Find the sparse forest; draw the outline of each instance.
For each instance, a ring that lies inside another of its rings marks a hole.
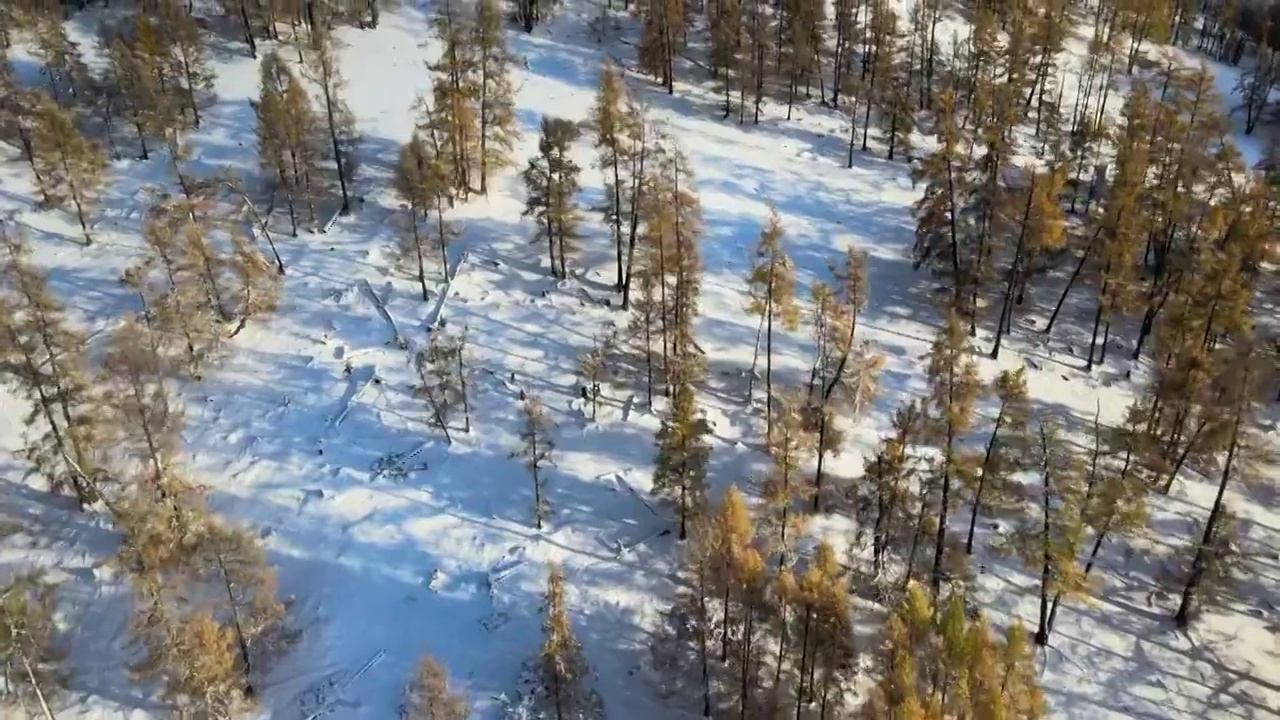
[[[1215,0],[779,0],[242,0],[141,2],[10,0],[0,13],[0,716],[17,718],[242,717],[570,720],[688,717],[746,720],[1271,717],[1280,703],[1269,639],[1280,621],[1280,281],[1280,3]]]

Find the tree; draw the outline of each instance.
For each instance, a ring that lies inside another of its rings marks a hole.
[[[576,249],[581,214],[574,200],[579,188],[579,167],[570,156],[570,147],[581,135],[577,125],[565,119],[543,116],[538,155],[531,158],[523,174],[523,179],[528,195],[523,216],[533,216],[538,226],[534,242],[545,240],[548,246],[549,262],[553,277],[567,279],[567,255]]]
[[[46,98],[35,109],[33,120],[35,124],[32,140],[35,153],[34,160],[44,184],[43,190],[54,206],[64,206],[68,201],[72,203],[87,246],[94,242],[89,230],[87,216],[96,203],[103,184],[107,163],[101,147],[81,134],[71,113],[59,107],[53,100]]]
[[[292,236],[297,237],[299,203],[305,204],[311,226],[315,225],[314,183],[319,179],[318,155],[314,147],[314,139],[321,131],[308,94],[297,77],[274,51],[269,51],[262,59],[259,102],[255,108],[258,121],[260,167],[264,174],[275,178],[274,186],[284,192],[290,219]]]
[[[543,606],[543,628],[544,642],[538,659],[539,695],[545,714],[558,720],[584,720],[601,716],[599,701],[587,684],[589,668],[581,647],[573,632],[565,596],[565,580],[563,570],[554,563],[549,566],[548,584]]]
[[[116,562],[130,573],[138,605],[131,631],[145,658],[132,669],[142,679],[162,681],[165,697],[181,711],[223,718],[246,704],[254,695],[253,682],[260,673],[260,662],[286,642],[283,606],[276,600],[274,574],[256,537],[242,530],[227,527],[206,512],[201,494],[177,474],[168,474],[127,499],[121,517],[124,538]]]
[[[6,52],[0,51],[0,142],[11,143],[17,142],[23,158],[31,166],[36,182],[36,188],[41,194],[42,200],[46,205],[51,204],[44,179],[35,160],[33,132],[33,110],[38,104],[38,92],[33,90],[23,90],[17,82]]]
[[[635,131],[631,126],[644,120],[629,115],[631,104],[621,75],[611,63],[606,62],[601,74],[596,101],[592,111],[591,124],[595,145],[599,154],[598,165],[605,175],[605,201],[600,208],[604,221],[610,225],[614,236],[617,272],[615,290],[623,292],[625,281],[623,224],[631,222],[625,207],[632,212],[635,179],[629,176],[635,166],[631,154],[633,148],[629,138]]]
[[[550,510],[550,505],[545,496],[546,466],[554,464],[552,456],[555,446],[551,434],[552,425],[538,396],[533,394],[528,394],[523,404],[524,423],[520,435],[523,445],[519,453],[532,477],[534,493],[534,509],[535,527],[542,531],[545,514]]]
[[[461,404],[467,417],[467,431],[469,431],[469,407],[466,395],[463,339],[451,340],[443,338],[440,329],[431,333],[428,348],[418,352],[415,358],[415,365],[420,382],[415,388],[415,393],[426,399],[432,414],[432,422],[443,432],[448,443],[453,444],[449,432],[449,419],[454,410]]]
[[[724,120],[732,115],[731,88],[734,73],[738,72],[739,84],[745,83],[745,76],[741,74],[741,61],[739,57],[742,37],[742,5],[740,0],[723,0],[715,5],[716,10],[708,19],[710,27],[710,58],[714,74],[723,76],[724,102]]]
[[[468,720],[471,714],[470,701],[466,696],[455,692],[450,686],[448,672],[432,657],[428,655],[421,659],[414,677],[406,687],[401,716],[404,720]]]
[[[914,400],[902,405],[895,411],[892,421],[893,433],[881,439],[872,456],[864,462],[864,490],[870,497],[858,498],[859,519],[872,529],[873,578],[878,579],[886,565],[890,548],[905,546],[908,540],[904,537],[915,506],[924,507],[923,499],[927,499],[929,488],[926,482],[918,483],[921,502],[916,502],[913,493],[917,473],[914,461],[910,454],[911,448],[922,439],[924,428],[923,405]],[[907,575],[909,577],[918,538],[912,537],[910,541],[912,549],[907,558],[909,565]]]
[[[81,98],[87,88],[89,72],[75,43],[71,41],[61,21],[61,12],[40,13],[34,15],[31,25],[35,53],[44,68],[51,95],[57,104],[69,104]]]
[[[961,130],[956,115],[956,99],[953,91],[947,88],[937,97],[936,150],[924,159],[918,171],[913,172],[913,183],[927,182],[922,198],[915,204],[914,213],[917,219],[916,236],[913,253],[913,268],[929,266],[938,274],[949,278],[952,285],[951,302],[954,311],[960,311],[968,282],[960,263],[960,235],[958,217],[964,198],[964,160],[961,154]]]
[[[969,429],[972,423],[974,405],[981,391],[975,363],[969,358],[964,330],[957,314],[952,312],[933,343],[927,372],[930,388],[930,404],[934,413],[929,422],[929,434],[940,446],[942,452],[934,471],[939,480],[940,496],[935,540],[934,561],[930,581],[933,593],[936,598],[941,588],[952,483],[963,475],[970,459],[959,445],[959,440]]]
[[[1029,567],[1038,569],[1040,573],[1039,604],[1039,620],[1034,644],[1045,646],[1050,636],[1049,616],[1052,597],[1081,595],[1088,592],[1087,581],[1078,563],[1079,550],[1084,538],[1083,485],[1079,459],[1066,441],[1062,440],[1058,428],[1043,423],[1039,424],[1037,441],[1033,450],[1041,485],[1038,499],[1039,511],[1035,516],[1028,512],[1021,516],[1019,526],[1009,538],[1010,545]]]
[[[349,185],[352,181],[353,167],[351,157],[354,140],[354,118],[342,98],[345,81],[342,77],[337,56],[338,44],[331,31],[329,18],[324,16],[318,18],[314,16],[316,3],[308,2],[306,7],[311,16],[310,52],[306,54],[306,68],[312,81],[320,88],[327,120],[328,133],[341,196],[340,214],[345,215],[350,213]]]
[[[674,60],[683,48],[685,37],[686,10],[684,0],[652,0],[643,6],[643,22],[641,39],[637,50],[640,68],[645,72],[657,78],[670,95],[674,93]]]
[[[710,433],[709,423],[698,414],[694,389],[691,383],[682,378],[673,386],[671,402],[656,436],[657,451],[653,481],[654,492],[673,498],[677,502],[680,522],[679,539],[683,541],[688,537],[689,518],[698,518],[705,512],[706,475],[710,449],[707,437]]]
[[[1021,468],[1020,460],[1031,448],[1031,439],[1028,434],[1031,409],[1027,393],[1025,368],[1019,368],[1015,371],[1003,370],[993,384],[994,395],[999,399],[999,409],[986,445],[982,462],[972,484],[972,506],[965,551],[967,555],[972,555],[977,519],[985,504],[1000,506],[1008,501],[1009,496],[1013,491],[1010,475]]]
[[[1251,433],[1257,395],[1261,357],[1252,338],[1241,338],[1230,359],[1219,393],[1223,416],[1230,428],[1215,499],[1198,541],[1194,546],[1194,556],[1186,576],[1179,606],[1174,619],[1178,628],[1186,628],[1191,622],[1211,585],[1207,580],[1228,578],[1230,573],[1225,572],[1232,555],[1229,549],[1231,514],[1225,503],[1225,493],[1230,482],[1249,472],[1255,443]]]
[[[423,301],[430,298],[426,280],[426,259],[431,230],[427,228],[428,217],[434,210],[436,217],[434,244],[438,249],[442,274],[445,281],[449,279],[448,245],[457,237],[457,230],[443,218],[444,206],[451,201],[449,194],[447,170],[421,133],[416,131],[410,141],[402,146],[395,176],[395,189],[400,198],[408,205],[410,233],[403,237],[399,250],[399,262],[412,265],[415,269]]]
[[[731,614],[733,593],[740,588],[739,568],[756,535],[755,528],[744,498],[736,486],[731,486],[708,519],[708,541],[713,549],[711,557],[713,584],[721,600],[721,662],[727,661],[732,628]]]
[[[519,133],[516,123],[514,93],[510,76],[511,54],[506,45],[503,24],[503,16],[498,0],[480,0],[476,7],[476,16],[472,31],[471,45],[477,57],[477,69],[479,141],[478,157],[481,194],[487,194],[487,182],[490,174],[512,164],[510,156]]]
[[[55,647],[57,628],[54,615],[57,601],[57,588],[35,572],[16,573],[0,589],[0,664],[4,669],[2,674],[5,681],[5,698],[0,700],[0,708],[16,701],[24,717],[30,717],[28,704],[39,706],[45,720],[54,720],[51,704],[65,681],[65,674],[60,667],[61,657]]]
[[[612,374],[612,361],[617,342],[616,330],[594,336],[592,348],[578,358],[578,376],[582,384],[581,389],[584,399],[591,403],[591,419],[593,423],[597,418],[599,402],[602,395],[602,383],[608,380]]]
[[[156,18],[169,50],[170,60],[174,67],[173,75],[181,78],[182,90],[186,97],[185,105],[182,110],[184,116],[187,109],[191,111],[195,128],[200,127],[199,94],[212,92],[214,75],[210,69],[203,37],[195,18],[186,8],[182,8],[176,0],[160,0]]]
[[[113,401],[109,407],[108,419],[118,429],[117,450],[121,456],[118,461],[133,462],[114,466],[132,471],[135,467],[146,479],[145,483],[157,487],[168,475],[169,469],[176,466],[181,448],[184,418],[181,406],[172,402],[165,378],[166,365],[155,344],[153,331],[133,318],[112,333],[103,363],[104,383]]]
[[[431,25],[443,48],[439,59],[428,67],[432,73],[432,123],[440,139],[439,153],[446,158],[455,194],[463,199],[471,191],[473,173],[480,161],[476,156],[482,130],[479,104],[479,97],[505,89],[497,87],[502,81],[498,74],[480,79],[478,70],[481,63],[494,63],[501,44],[495,42],[491,27],[471,32],[459,16],[452,0],[447,0],[437,6]],[[477,57],[478,48],[473,46],[474,34],[484,32],[490,41],[490,57]],[[493,120],[504,107],[505,99],[499,98],[498,104],[485,110],[494,110]]]
[[[772,209],[769,219],[761,234],[755,253],[755,261],[747,279],[750,302],[746,309],[759,317],[766,343],[766,402],[767,440],[771,442],[774,403],[772,385],[773,332],[775,321],[789,331],[798,327],[799,315],[795,302],[795,271],[783,246],[784,230],[776,209]],[[755,354],[749,374],[748,401],[751,397],[759,348],[760,331],[758,326]]]
[[[1006,282],[995,339],[990,355],[994,359],[998,359],[1003,337],[1011,329],[1013,311],[1019,288],[1024,286],[1033,260],[1061,247],[1066,241],[1066,220],[1060,199],[1066,176],[1067,164],[1058,162],[1042,173],[1032,173],[1011,262],[1006,272]]]
[[[774,421],[777,430],[767,444],[772,463],[771,469],[762,489],[762,494],[766,504],[768,529],[776,533],[776,540],[770,543],[772,550],[778,551],[778,565],[784,566],[800,531],[802,517],[791,514],[795,503],[808,489],[798,477],[814,448],[814,438],[808,433],[803,416],[803,397],[798,393],[781,393],[775,408],[776,417]]]
[[[816,425],[818,462],[814,478],[814,512],[821,509],[825,455],[839,453],[842,437],[834,423],[835,413],[845,411],[856,418],[876,392],[877,381],[884,359],[866,342],[856,343],[857,320],[868,299],[868,283],[866,273],[867,253],[851,247],[846,251],[843,267],[830,266],[838,284],[835,292],[820,282],[813,286],[814,337],[817,351],[811,372],[808,392],[810,425]]]
[[[845,704],[844,689],[857,673],[858,664],[853,639],[852,612],[847,573],[842,570],[834,549],[825,541],[819,543],[804,574],[798,580],[800,660],[797,675],[796,701],[798,713],[805,703],[817,703],[820,718],[839,713]]]
[[[1046,717],[1046,703],[1038,683],[1034,652],[1026,641],[1026,631],[1016,622],[997,640],[982,616],[967,618],[963,595],[953,594],[935,605],[920,586],[911,584],[904,599],[887,620],[883,635],[880,675],[861,710],[861,718],[891,718],[1012,717],[1035,720]]]
[[[23,453],[56,493],[69,486],[82,509],[100,496],[94,478],[110,432],[103,418],[103,405],[87,374],[86,337],[73,329],[64,317],[64,310],[51,293],[46,275],[31,263],[29,250],[20,235],[9,235],[6,226],[0,222],[0,374],[14,380],[32,408],[25,420],[30,430]],[[42,422],[46,426],[43,432],[38,430]]]

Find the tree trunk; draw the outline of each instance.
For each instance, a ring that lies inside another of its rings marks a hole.
[[[1054,310],[1042,333],[1047,334],[1051,333],[1054,324],[1063,306],[1068,295],[1092,252],[1094,243],[1092,241],[1089,246],[1082,255],[1071,275],[1068,282],[1055,306]]]
[[[985,487],[990,465],[997,442],[998,434],[1001,428],[1005,414],[1005,409],[1003,405],[998,413],[992,433],[987,444],[973,503],[966,544],[966,555],[972,555],[976,523],[981,507],[982,497]]]
[[[1247,370],[1241,382],[1241,397],[1236,408],[1228,450],[1221,474],[1217,494],[1202,536],[1199,541],[1189,577],[1183,591],[1179,608],[1175,616],[1175,623],[1178,628],[1185,629],[1189,624],[1196,592],[1207,568],[1209,549],[1221,518],[1225,491],[1229,482],[1239,443],[1239,436],[1247,399],[1246,391],[1248,379]]]

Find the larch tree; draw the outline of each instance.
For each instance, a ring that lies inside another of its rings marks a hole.
[[[813,510],[818,511],[821,505],[826,454],[839,454],[842,437],[834,422],[836,412],[846,412],[856,419],[875,394],[878,377],[884,361],[868,342],[856,342],[858,319],[867,302],[869,291],[866,270],[867,254],[850,246],[845,255],[843,266],[830,266],[837,283],[835,291],[818,282],[813,289],[814,335],[818,351],[811,371],[809,384],[810,424],[815,426],[818,460],[814,478]]]
[[[466,696],[455,691],[451,686],[448,671],[434,658],[427,654],[420,661],[413,677],[406,687],[401,717],[405,720],[468,720],[471,715],[471,702]]]
[[[1025,720],[1038,720],[1045,717],[1048,710],[1036,675],[1035,654],[1020,623],[1012,623],[1002,638],[996,637],[981,614],[971,619],[967,614],[963,595],[952,594],[944,600],[931,601],[924,589],[913,583],[902,602],[889,617],[884,628],[879,676],[859,714],[865,718],[887,718],[1016,717]]]
[[[1020,290],[1025,284],[1033,261],[1062,247],[1066,240],[1066,221],[1060,198],[1066,178],[1066,164],[1059,163],[1040,173],[1032,174],[1025,195],[1023,211],[1006,276],[1000,312],[997,322],[996,335],[989,357],[998,359],[1004,335],[1011,330],[1014,309]]]
[[[719,75],[723,82],[723,118],[728,119],[732,113],[731,93],[733,79],[736,72],[740,84],[744,81],[739,57],[741,48],[743,11],[741,0],[723,0],[715,4],[715,11],[708,17],[710,36],[710,58],[714,75]]]
[[[933,565],[930,577],[930,584],[935,597],[939,594],[944,574],[944,559],[947,553],[946,539],[953,484],[961,479],[972,459],[961,446],[960,440],[972,426],[975,404],[982,390],[975,363],[969,356],[965,332],[958,315],[952,311],[933,343],[927,374],[930,388],[929,399],[932,415],[929,420],[929,434],[940,448],[941,454],[934,468],[939,494]]]
[[[986,444],[981,464],[974,475],[965,475],[971,486],[972,502],[965,551],[967,555],[972,555],[978,518],[984,511],[984,506],[1002,508],[1009,503],[1013,491],[1011,475],[1022,468],[1020,461],[1032,448],[1029,428],[1031,409],[1026,386],[1026,375],[1024,367],[1015,371],[1003,370],[993,383],[993,394],[999,399],[999,407]]]
[[[195,17],[176,0],[161,0],[158,4],[156,18],[169,50],[170,62],[174,65],[173,76],[180,79],[181,90],[185,97],[183,114],[190,109],[194,126],[200,127],[201,120],[199,108],[200,96],[212,92],[214,76],[210,67],[204,40]]]
[[[740,598],[740,569],[744,556],[751,547],[756,535],[754,524],[742,493],[736,485],[730,487],[717,507],[707,519],[709,540],[713,549],[711,558],[712,572],[712,582],[721,604],[720,635],[720,662],[728,661],[731,634],[737,617],[732,613],[735,598]]]
[[[307,71],[311,80],[319,87],[323,102],[332,157],[336,168],[336,176],[341,196],[340,214],[347,215],[351,211],[349,187],[354,169],[352,153],[355,140],[354,118],[342,97],[345,87],[345,81],[341,73],[338,56],[339,45],[330,28],[330,17],[312,17],[310,40],[305,56]],[[315,3],[308,2],[308,13],[314,13]]]
[[[30,706],[38,707],[45,720],[54,720],[52,703],[63,689],[68,675],[62,667],[63,656],[57,648],[58,628],[55,618],[57,602],[57,586],[45,580],[41,574],[33,571],[15,573],[0,589],[0,665],[5,683],[5,691],[0,698],[0,707],[30,718]]]
[[[742,21],[743,37],[741,41],[739,53],[739,124],[743,124],[745,120],[746,96],[747,88],[751,87],[754,107],[753,122],[758,125],[768,71],[767,56],[771,37],[775,26],[772,15],[767,8],[766,0],[749,0],[743,6]]]
[[[1262,443],[1255,437],[1254,419],[1256,415],[1260,376],[1265,358],[1252,337],[1244,337],[1237,340],[1220,381],[1219,404],[1221,415],[1228,430],[1215,498],[1209,514],[1202,526],[1200,537],[1194,540],[1192,558],[1186,573],[1179,606],[1174,618],[1178,628],[1186,628],[1206,603],[1207,596],[1215,589],[1211,580],[1224,581],[1230,578],[1230,564],[1233,553],[1230,547],[1232,516],[1225,497],[1228,486],[1234,481],[1238,484],[1258,472],[1254,467]]]
[[[887,566],[890,548],[907,545],[905,535],[916,504],[914,493],[917,475],[912,449],[923,439],[924,423],[922,404],[914,400],[896,408],[892,420],[893,433],[881,438],[871,457],[865,461],[862,491],[867,496],[858,500],[858,518],[872,529],[872,580],[878,580]],[[928,486],[920,482],[920,495],[927,496]]]
[[[519,134],[516,122],[514,91],[511,80],[510,67],[513,57],[507,46],[504,31],[504,16],[498,0],[480,0],[476,7],[476,16],[471,31],[471,48],[475,51],[478,133],[478,155],[479,193],[487,195],[489,175],[512,164],[511,154]]]
[[[452,444],[449,421],[450,414],[461,402],[461,379],[458,372],[459,368],[453,357],[454,346],[442,339],[439,332],[432,332],[427,349],[418,351],[413,360],[419,381],[413,389],[416,395],[426,400],[432,424],[443,433],[448,444]]]
[[[638,50],[639,64],[643,71],[657,78],[670,95],[674,93],[675,59],[683,48],[686,35],[685,31],[686,15],[685,0],[649,0],[642,7],[643,17],[642,34]]]
[[[522,406],[523,424],[520,433],[522,446],[518,454],[522,459],[532,478],[534,494],[534,511],[535,527],[542,531],[544,519],[551,506],[546,496],[545,487],[547,466],[554,464],[552,457],[555,445],[551,436],[552,424],[539,397],[533,394],[528,394]]]
[[[78,46],[70,39],[62,22],[62,12],[58,11],[45,13],[39,12],[34,15],[31,30],[35,54],[45,69],[45,75],[52,97],[57,103],[69,105],[82,99],[88,84],[89,72],[81,56]]]
[[[590,421],[594,422],[597,418],[600,401],[603,395],[603,385],[614,376],[614,363],[618,342],[616,329],[593,336],[591,348],[578,356],[577,376],[581,384],[580,388],[584,401],[591,405]]]
[[[398,195],[409,208],[409,233],[403,236],[398,250],[401,263],[412,266],[424,301],[430,298],[426,277],[427,256],[438,253],[443,279],[448,281],[450,270],[447,248],[457,235],[457,231],[443,216],[445,206],[450,200],[447,170],[421,132],[415,132],[409,142],[402,146],[394,178],[394,186]],[[433,212],[436,216],[435,228],[430,228],[429,219]]]
[[[35,157],[32,109],[37,106],[37,91],[22,88],[18,83],[6,53],[0,51],[0,142],[16,145],[20,151],[23,159],[31,166],[37,191],[41,193],[42,202],[47,205],[51,203],[44,180],[35,161]]]
[[[1052,598],[1077,596],[1088,592],[1087,580],[1079,563],[1079,556],[1085,533],[1083,510],[1085,484],[1082,463],[1070,444],[1061,438],[1061,432],[1057,427],[1041,422],[1031,451],[1040,485],[1034,499],[1039,511],[1021,514],[1017,527],[1008,539],[1009,547],[1021,558],[1027,567],[1039,573],[1039,618],[1034,640],[1037,645],[1046,645],[1050,636],[1049,616]]]
[[[12,233],[0,222],[0,375],[12,379],[32,406],[25,420],[29,428],[28,443],[22,453],[55,492],[71,487],[82,509],[99,498],[98,467],[110,434],[103,418],[103,403],[88,374],[86,337],[73,329],[64,317],[64,310],[50,290],[47,276],[31,262],[30,252],[20,235]]]
[[[768,545],[777,553],[779,566],[786,566],[802,526],[803,517],[794,510],[798,499],[802,499],[809,489],[806,483],[801,482],[802,469],[814,451],[814,438],[807,427],[803,416],[804,404],[802,395],[797,392],[782,392],[775,406],[775,431],[767,446],[772,463],[768,476],[763,484],[762,493],[766,507],[766,528],[773,536]]]
[[[544,642],[538,658],[538,694],[544,716],[564,720],[589,720],[602,716],[599,700],[589,686],[589,667],[581,646],[573,631],[565,595],[565,578],[562,568],[554,563],[549,566],[548,584],[542,609]]]
[[[913,208],[917,223],[913,256],[913,268],[927,266],[937,274],[948,279],[951,285],[951,303],[953,310],[960,311],[968,284],[960,260],[961,235],[958,216],[965,201],[965,159],[962,153],[962,132],[956,113],[956,95],[948,88],[937,96],[935,122],[936,148],[913,174],[913,183],[926,182],[923,195]]]
[[[103,185],[107,164],[105,154],[100,146],[82,135],[72,113],[60,107],[51,99],[45,99],[35,108],[33,140],[35,152],[35,164],[40,167],[39,176],[43,181],[45,192],[54,206],[64,206],[69,202],[73,207],[87,246],[94,242],[89,228],[88,216],[96,204]]]
[[[534,242],[546,240],[550,267],[553,277],[564,279],[568,278],[567,256],[575,251],[580,231],[581,212],[576,203],[576,196],[580,188],[579,180],[580,168],[572,158],[570,151],[572,144],[579,138],[581,131],[575,123],[566,119],[543,116],[538,154],[531,158],[522,176],[528,194],[523,215],[534,217],[537,227]]]
[[[798,328],[799,312],[795,300],[795,270],[784,248],[784,230],[776,209],[771,209],[770,217],[761,233],[754,255],[754,262],[747,278],[749,302],[746,310],[759,317],[755,351],[748,381],[748,402],[752,399],[756,365],[762,333],[765,340],[766,434],[767,442],[772,440],[773,410],[774,405],[772,379],[773,339],[775,322],[788,331]]]
[[[163,484],[169,475],[169,470],[177,465],[182,443],[181,435],[185,424],[182,408],[173,401],[166,380],[166,364],[155,343],[154,332],[136,319],[130,319],[112,333],[103,363],[103,380],[113,400],[107,417],[118,428],[116,468],[135,470],[142,479],[139,484],[159,488],[155,494],[164,495]]]
[[[645,108],[629,99],[625,111],[625,116],[629,121],[624,126],[626,131],[624,140],[626,149],[627,169],[626,206],[622,209],[627,219],[626,248],[621,308],[624,312],[630,310],[632,282],[637,263],[636,253],[641,229],[642,210],[646,205],[646,194],[651,168],[646,166],[652,143],[653,129]]]
[[[816,705],[820,717],[838,714],[846,708],[845,689],[858,671],[857,649],[854,645],[852,608],[847,573],[843,570],[832,546],[825,541],[819,543],[797,583],[799,600],[797,637],[800,655],[797,671],[795,695],[797,714],[806,705]]]
[[[482,58],[477,57],[477,48],[473,46],[474,34],[466,25],[454,0],[446,0],[436,7],[431,27],[443,48],[439,59],[428,67],[432,73],[432,105],[431,119],[440,139],[440,153],[447,158],[455,195],[463,199],[472,191],[473,175],[480,161],[476,156],[481,134],[481,115],[478,100],[482,94],[494,91],[496,84],[483,89],[478,70]],[[492,56],[482,61],[492,62]],[[498,83],[496,75],[491,81]]]
[[[630,224],[629,212],[633,206],[629,198],[635,186],[634,178],[630,177],[634,165],[630,154],[633,148],[629,138],[634,132],[630,125],[643,121],[630,115],[631,106],[622,76],[612,63],[606,62],[601,73],[596,100],[590,121],[594,144],[598,152],[598,165],[605,177],[605,197],[600,209],[603,219],[610,227],[613,233],[616,255],[616,272],[615,291],[623,292],[628,258],[624,258],[624,224]]]

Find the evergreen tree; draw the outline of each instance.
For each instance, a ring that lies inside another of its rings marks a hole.
[[[749,372],[748,400],[752,400],[756,361],[762,329],[765,338],[766,360],[765,378],[766,398],[767,441],[771,442],[774,404],[772,382],[773,339],[775,321],[788,331],[798,328],[799,314],[795,301],[795,271],[783,245],[784,230],[775,208],[771,213],[755,251],[754,263],[747,279],[750,301],[746,309],[760,318],[752,366]]]
[[[939,594],[943,577],[944,557],[947,551],[946,540],[953,482],[963,478],[972,459],[959,443],[972,424],[974,405],[982,389],[973,360],[969,359],[964,330],[958,317],[953,311],[933,343],[927,372],[930,388],[930,403],[933,412],[929,422],[929,434],[940,447],[942,453],[934,470],[940,490],[933,564],[930,583],[935,597]]]
[[[872,529],[873,578],[878,579],[887,564],[890,549],[907,545],[905,535],[916,506],[923,506],[913,494],[917,473],[910,449],[922,439],[924,428],[923,406],[915,400],[901,406],[895,411],[892,422],[893,433],[882,438],[871,457],[866,460],[864,468],[864,491],[869,497],[858,498],[859,519]],[[926,483],[919,483],[920,498],[927,498],[928,488]],[[909,563],[914,560],[914,547],[907,557]],[[917,541],[915,537],[911,539],[913,546]]]
[[[576,241],[579,236],[580,212],[575,202],[575,197],[579,190],[579,167],[570,156],[570,147],[581,135],[577,125],[565,119],[543,116],[538,155],[531,158],[522,176],[528,193],[523,216],[533,216],[537,224],[535,242],[547,240],[550,267],[553,277],[567,280],[567,255],[576,250]]]
[[[479,125],[478,137],[479,191],[483,195],[488,193],[488,176],[512,164],[511,153],[519,134],[516,122],[514,95],[510,73],[512,55],[507,48],[503,26],[503,16],[498,0],[480,0],[476,7],[476,15],[472,30],[471,45],[476,55],[477,118]]]
[[[51,704],[65,683],[65,673],[60,666],[62,658],[56,647],[58,629],[55,619],[57,588],[35,572],[15,573],[0,589],[0,665],[4,666],[5,694],[0,699],[0,706],[28,717],[29,705],[39,707],[45,720],[54,719]]]
[[[563,570],[554,563],[549,566],[548,584],[543,605],[543,630],[544,642],[538,659],[539,693],[543,715],[558,720],[587,720],[602,716],[598,699],[588,686],[588,674],[590,670],[581,647],[573,632],[565,596],[565,580]]]
[[[401,717],[405,720],[468,720],[471,714],[470,700],[465,696],[456,692],[451,688],[447,671],[431,655],[422,657],[414,677],[406,688]]]
[[[542,531],[544,518],[550,508],[550,504],[545,495],[545,466],[555,464],[551,457],[555,447],[551,434],[552,425],[538,396],[529,393],[522,406],[524,421],[520,434],[523,445],[519,453],[532,477],[534,493],[534,511],[535,527]]]
[[[33,119],[35,123],[33,136],[34,162],[39,168],[38,175],[44,183],[43,189],[52,204],[61,207],[70,202],[73,206],[87,246],[92,244],[87,217],[98,200],[107,166],[105,155],[98,144],[85,138],[78,129],[74,115],[47,98],[36,107]]]

